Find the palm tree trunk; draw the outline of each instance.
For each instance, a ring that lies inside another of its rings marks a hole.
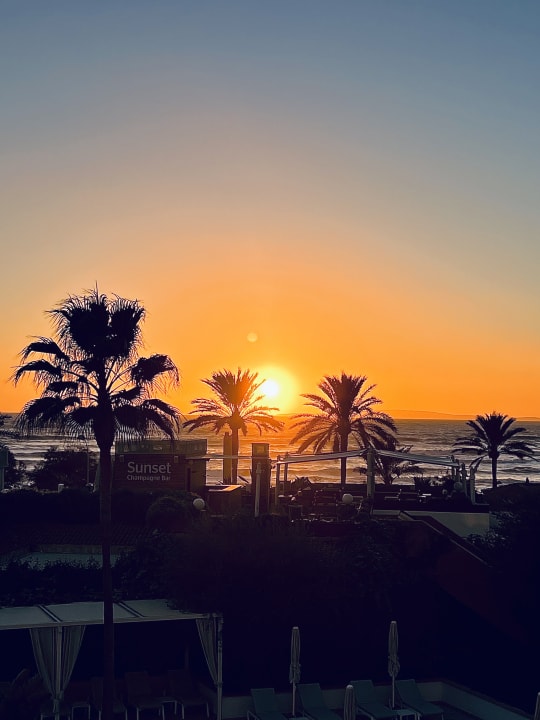
[[[497,474],[497,458],[492,456],[491,460],[492,472],[492,485],[493,489],[496,489],[498,485]]]
[[[347,469],[347,458],[343,456],[340,460],[340,480],[341,488],[343,491],[346,489]],[[345,453],[348,449],[348,435],[345,435],[340,438],[340,451]]]
[[[231,475],[231,483],[237,485],[238,469],[239,440],[239,433],[238,429],[234,428],[231,431],[231,449],[233,458],[231,464],[232,468]]]
[[[111,539],[112,529],[111,506],[112,468],[111,451],[100,450],[100,513],[102,548],[102,572],[103,606],[103,710],[102,720],[112,720],[113,714],[113,707],[114,685],[115,680],[113,602],[113,591],[111,557]]]

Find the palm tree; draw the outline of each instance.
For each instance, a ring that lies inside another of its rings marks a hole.
[[[415,461],[411,460],[406,456],[411,452],[412,446],[404,446],[398,447],[395,443],[391,443],[386,447],[377,447],[378,450],[387,450],[400,455],[395,456],[382,455],[376,452],[374,461],[375,469],[375,474],[381,477],[385,485],[389,485],[403,476],[419,475],[423,473],[422,469]],[[358,472],[363,473],[367,473],[367,468],[358,468]]]
[[[513,455],[521,459],[529,459],[533,457],[534,452],[531,446],[521,439],[513,439],[517,436],[528,431],[522,427],[511,427],[516,419],[494,411],[491,414],[477,415],[475,420],[471,420],[466,423],[473,431],[469,436],[458,437],[454,442],[454,448],[457,452],[466,453],[474,453],[478,458],[473,462],[476,467],[487,457],[491,459],[492,479],[492,487],[497,488],[497,470],[498,460],[501,454]]]
[[[334,452],[346,452],[349,447],[349,437],[352,435],[358,447],[365,448],[386,446],[392,441],[397,430],[393,419],[385,413],[374,410],[373,406],[380,404],[381,400],[370,394],[376,385],[366,385],[367,377],[348,375],[342,372],[340,376],[325,376],[318,386],[324,395],[310,394],[302,394],[309,401],[305,404],[319,409],[319,414],[303,413],[295,415],[292,427],[299,429],[291,442],[301,442],[297,452],[302,452],[312,445],[314,453],[322,452],[326,446],[331,446]],[[342,487],[346,486],[346,457],[341,457],[340,479]]]
[[[258,391],[264,380],[258,381],[258,373],[238,368],[236,374],[228,370],[215,371],[211,377],[201,380],[215,393],[215,398],[198,398],[191,401],[197,408],[189,414],[197,414],[195,418],[185,421],[184,426],[190,432],[198,428],[209,426],[218,434],[227,427],[231,430],[232,483],[236,484],[238,472],[239,432],[246,436],[249,424],[254,425],[261,434],[263,430],[275,432],[283,428],[283,423],[272,416],[271,412],[278,409],[257,404],[264,398]]]
[[[17,428],[26,433],[54,429],[72,438],[94,437],[99,449],[100,493],[100,519],[102,539],[104,623],[104,720],[112,718],[114,671],[113,593],[110,552],[111,548],[111,523],[112,447],[117,437],[142,438],[154,432],[174,438],[180,426],[178,410],[164,401],[151,397],[152,390],[165,390],[169,383],[178,383],[178,370],[169,356],[156,354],[146,357],[139,357],[141,342],[141,324],[145,316],[145,309],[136,301],[99,294],[97,289],[80,296],[70,296],[48,312],[52,319],[55,339],[42,337],[36,339],[21,351],[21,361],[12,378],[16,385],[24,376],[31,376],[37,388],[41,388],[41,396],[28,402],[17,418]]]

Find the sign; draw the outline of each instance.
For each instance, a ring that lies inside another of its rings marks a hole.
[[[178,457],[171,454],[127,453],[115,456],[114,469],[114,488],[125,487],[151,490],[162,489],[183,488],[184,483],[185,467],[184,463],[180,463]]]

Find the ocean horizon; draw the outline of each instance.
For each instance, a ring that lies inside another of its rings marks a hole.
[[[413,418],[395,420],[398,431],[398,441],[401,446],[411,446],[411,453],[438,459],[454,457],[468,466],[474,456],[453,453],[453,443],[457,437],[470,434],[465,420],[452,418]],[[498,478],[500,483],[523,482],[527,479],[531,482],[540,482],[540,420],[521,420],[528,433],[522,437],[533,447],[534,459],[525,461],[509,456],[500,456],[498,467]],[[278,415],[285,423],[284,429],[277,433],[264,433],[260,435],[255,430],[240,438],[239,476],[249,480],[251,465],[251,443],[264,442],[269,444],[270,457],[273,461],[287,453],[296,454],[297,448],[292,441],[295,431],[291,426],[292,415]],[[23,438],[16,438],[0,431],[0,441],[10,449],[17,460],[24,463],[29,471],[42,459],[49,446],[86,448],[84,443],[53,434],[46,434]],[[315,482],[339,482],[339,460],[324,459],[291,465],[289,469],[289,477],[308,476]],[[200,429],[190,433],[184,432],[181,437],[207,439],[208,455],[221,455],[223,451],[223,435],[213,433],[208,429]],[[476,484],[479,489],[491,486],[491,465],[486,459],[480,466],[476,474]],[[365,467],[365,461],[359,458],[352,458],[347,462],[349,482],[366,478],[357,470]],[[208,460],[207,479],[213,481],[220,480],[222,476],[222,461],[218,458]],[[445,471],[439,466],[421,463],[425,476],[439,476]],[[9,433],[15,414],[10,414],[3,430]],[[88,444],[89,451],[97,454],[98,450],[94,442]],[[412,484],[412,478],[403,477],[400,481]]]

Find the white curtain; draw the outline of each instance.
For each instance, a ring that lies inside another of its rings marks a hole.
[[[221,615],[214,615],[208,617],[196,619],[199,636],[209,670],[217,691],[217,720],[221,720],[222,714],[222,626],[223,620]]]
[[[53,712],[58,716],[65,689],[68,684],[77,658],[84,634],[85,626],[54,626],[43,628],[31,628],[30,632],[34,655],[38,671],[53,701]]]

